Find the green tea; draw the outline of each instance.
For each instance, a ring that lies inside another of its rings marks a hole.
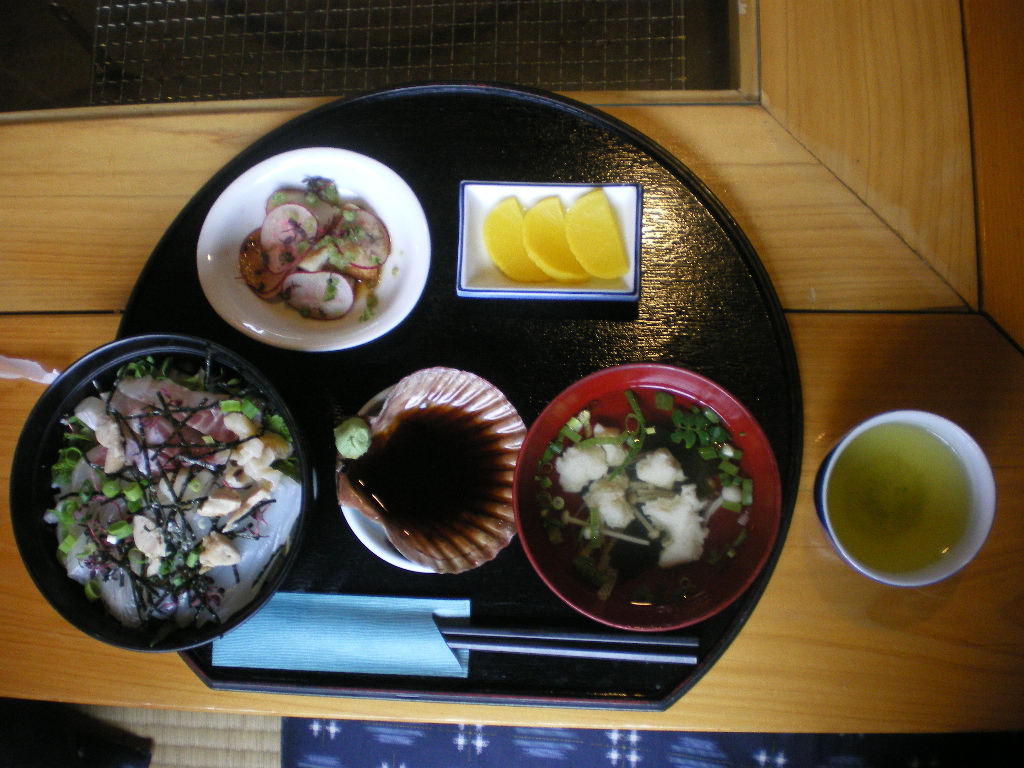
[[[851,556],[866,567],[890,573],[903,573],[918,570],[940,559],[956,544],[965,531],[970,505],[970,485],[964,466],[945,442],[926,429],[912,425],[892,423],[871,428],[852,440],[834,465],[827,492],[827,504],[834,534]]]

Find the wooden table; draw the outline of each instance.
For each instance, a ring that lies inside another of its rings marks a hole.
[[[757,249],[780,295],[795,343],[804,393],[805,437],[802,479],[791,528],[773,577],[747,624],[719,662],[683,698],[664,713],[477,706],[220,692],[207,689],[176,655],[141,655],[107,648],[67,625],[38,593],[21,564],[13,539],[5,493],[0,508],[0,696],[100,704],[324,717],[691,730],[887,732],[1024,729],[1024,431],[1024,355],[979,311],[976,294],[961,288],[964,274],[977,281],[972,247],[936,262],[883,211],[877,215],[840,171],[822,164],[765,105],[673,106],[659,104],[606,110],[651,136],[696,171],[733,213]],[[0,353],[60,368],[113,337],[130,290],[158,238],[193,193],[225,162],[265,132],[320,102],[307,100],[38,114],[0,122],[0,262],[5,278],[0,296]],[[993,530],[979,556],[962,572],[941,584],[917,589],[886,588],[856,574],[837,558],[816,518],[810,492],[814,473],[829,446],[848,428],[875,412],[902,407],[929,409],[958,421],[980,442],[993,464],[1000,499]],[[0,482],[7,486],[14,444],[42,386],[22,380],[0,380]],[[917,207],[931,217],[947,216],[946,231],[974,233],[970,205],[938,210],[925,194]]]

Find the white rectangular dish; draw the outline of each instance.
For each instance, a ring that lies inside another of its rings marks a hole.
[[[459,242],[457,295],[462,297],[500,299],[590,300],[636,301],[639,295],[640,275],[640,246],[639,227],[641,212],[641,188],[635,184],[560,184],[463,181],[460,186],[460,238]],[[601,279],[593,277],[582,283],[558,282],[554,280],[537,283],[515,282],[500,271],[488,255],[483,236],[484,221],[493,207],[508,196],[515,196],[526,210],[545,197],[558,196],[566,210],[580,197],[599,187],[603,189],[616,216],[631,264],[628,272],[620,279]]]

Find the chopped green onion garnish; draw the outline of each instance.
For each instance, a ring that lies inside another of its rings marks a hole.
[[[99,599],[101,593],[99,583],[94,579],[90,579],[84,586],[85,595],[88,600],[93,601]]]
[[[589,526],[590,540],[595,543],[600,542],[601,538],[601,517],[598,508],[589,509],[589,518],[588,522]]]
[[[137,501],[141,499],[143,494],[142,489],[138,482],[133,482],[124,488],[123,491],[124,497],[129,501]]]
[[[109,480],[104,483],[101,490],[102,494],[108,498],[116,498],[121,491],[121,484],[116,480]]]
[[[272,413],[264,415],[264,425],[267,429],[280,435],[291,442],[291,434],[284,417],[279,414]]]
[[[662,390],[655,391],[655,406],[659,409],[665,411],[672,411],[674,407],[674,399],[672,394]]]
[[[743,478],[741,482],[742,504],[750,506],[749,505],[753,504],[753,480],[750,478]]]
[[[724,460],[718,464],[718,469],[730,475],[737,475],[739,472],[739,467],[735,464],[726,460]]]
[[[129,522],[122,520],[112,523],[107,529],[107,535],[116,539],[119,540],[126,538],[132,534],[132,526]]]
[[[77,498],[69,498],[60,504],[54,511],[59,524],[66,529],[70,528],[75,522],[74,513],[82,506]]]
[[[66,555],[74,545],[78,538],[78,535],[72,534],[68,534],[61,542],[58,548],[61,553]]]
[[[560,430],[559,435],[577,444],[583,437],[569,424],[565,424]]]

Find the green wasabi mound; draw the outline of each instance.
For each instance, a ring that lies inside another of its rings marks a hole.
[[[370,430],[366,421],[360,417],[354,416],[345,420],[335,428],[334,432],[336,448],[341,457],[347,459],[357,459],[366,453],[369,448],[371,440]]]

